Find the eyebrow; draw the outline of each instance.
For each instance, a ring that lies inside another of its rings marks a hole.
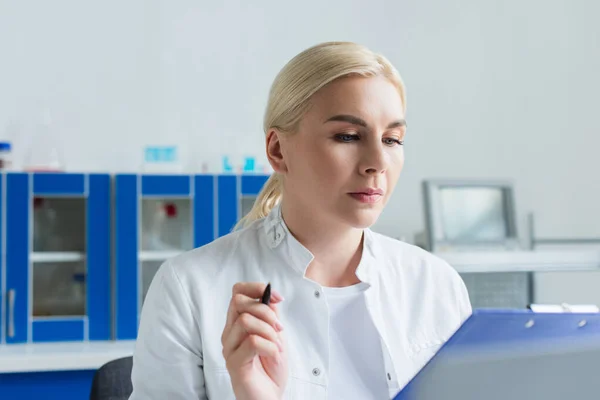
[[[361,126],[367,128],[368,126],[366,122],[362,119],[358,117],[351,115],[343,114],[339,114],[341,115],[336,115],[331,117],[325,121],[326,123],[334,121],[339,122],[346,122],[355,125]],[[388,124],[387,129],[391,129],[406,126],[406,119],[400,119]]]

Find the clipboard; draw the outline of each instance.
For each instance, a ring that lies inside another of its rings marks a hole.
[[[520,348],[522,353],[541,353],[546,349],[566,348],[577,342],[593,344],[592,348],[600,350],[600,313],[574,313],[570,312],[554,313],[537,313],[530,310],[509,310],[477,309],[472,314],[434,356],[392,400],[413,400],[419,398],[417,392],[417,386],[423,384],[434,372],[435,365],[453,358],[459,358],[469,354],[483,354],[496,352],[498,355],[502,351],[509,355],[512,348],[516,355]]]

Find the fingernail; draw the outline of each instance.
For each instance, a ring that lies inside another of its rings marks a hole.
[[[280,302],[284,300],[284,298],[280,293],[273,289],[272,288],[271,294],[272,298],[276,299],[275,300]]]
[[[280,332],[284,329],[283,325],[277,320],[275,322],[275,326],[277,331]]]

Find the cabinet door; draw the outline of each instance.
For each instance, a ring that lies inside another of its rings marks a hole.
[[[6,177],[6,284],[6,343],[20,343],[27,342],[29,338],[29,320],[30,310],[29,291],[29,263],[28,256],[29,252],[30,198],[30,174],[10,173]]]
[[[94,174],[35,173],[31,174],[8,174],[7,181],[7,231],[9,239],[7,243],[7,288],[12,297],[11,316],[7,329],[7,341],[11,343],[92,340],[108,340],[110,336],[110,183],[108,175]]]
[[[157,271],[164,261],[181,253],[192,249],[199,240],[212,240],[210,235],[215,229],[204,227],[197,234],[196,225],[201,225],[199,221],[213,220],[211,213],[200,209],[195,205],[194,189],[196,185],[200,185],[199,190],[210,191],[213,187],[208,178],[199,178],[188,175],[119,175],[115,177],[116,203],[116,307],[116,339],[136,339],[140,313],[146,293]]]

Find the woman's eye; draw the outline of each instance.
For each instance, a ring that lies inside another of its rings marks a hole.
[[[385,144],[388,145],[392,146],[397,145],[403,145],[405,141],[394,138],[385,138],[384,141]]]
[[[348,143],[353,141],[358,140],[359,136],[356,134],[339,134],[335,136],[337,140]]]

